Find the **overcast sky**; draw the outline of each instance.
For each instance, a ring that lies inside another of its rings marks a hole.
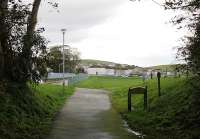
[[[46,3],[42,3],[39,15],[39,27],[45,27],[46,30],[44,34],[46,38],[50,41],[49,46],[62,44],[62,34],[60,30],[62,28],[67,28],[66,37],[66,43],[72,47],[76,47],[80,51],[82,59],[96,59],[116,62],[141,66],[146,66],[175,63],[175,51],[173,48],[180,44],[178,41],[183,34],[183,32],[179,31],[172,24],[168,23],[175,13],[171,11],[167,11],[162,7],[154,3],[150,0],[146,0],[138,2],[132,2],[128,0],[58,0],[59,4],[59,8],[56,10],[52,8]]]

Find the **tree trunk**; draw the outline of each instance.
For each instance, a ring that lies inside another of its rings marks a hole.
[[[31,59],[32,55],[31,49],[33,45],[33,37],[37,22],[37,17],[41,0],[34,0],[32,10],[30,15],[28,19],[27,32],[24,38],[24,45],[22,51],[21,64],[25,65],[25,67],[23,71],[24,72],[26,76],[25,78],[29,78],[31,73],[32,67],[32,63]]]
[[[37,22],[37,16],[39,11],[39,7],[41,2],[41,0],[34,0],[32,11],[32,12],[29,18],[29,21],[27,29],[27,34],[29,35],[33,35]]]
[[[4,55],[1,43],[1,40],[0,43],[0,77],[2,80],[4,73]]]
[[[5,74],[4,71],[5,73],[5,50],[8,44],[7,41],[8,43],[8,38],[7,34],[8,36],[8,31],[6,27],[5,16],[6,18],[8,5],[8,0],[1,0],[0,5],[0,79],[3,79]]]
[[[23,51],[23,53],[25,53],[29,52],[32,46],[32,41],[31,41],[36,27],[37,21],[37,17],[39,9],[39,8],[41,1],[42,0],[34,0],[31,14],[30,15],[28,21],[27,29],[27,33],[25,39],[26,39],[25,41],[25,45]]]

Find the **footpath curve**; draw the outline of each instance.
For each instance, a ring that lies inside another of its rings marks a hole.
[[[46,139],[136,139],[137,137],[133,134],[127,131],[123,126],[123,122],[118,114],[112,109],[108,94],[109,93],[103,90],[89,89],[77,88],[73,96],[69,99],[60,112],[54,122],[52,130],[50,134]]]

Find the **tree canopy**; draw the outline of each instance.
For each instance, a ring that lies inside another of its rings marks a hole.
[[[196,76],[197,74],[200,78],[200,1],[198,0],[166,0],[165,4],[165,8],[167,9],[180,10],[184,11],[184,14],[179,15],[174,18],[173,23],[176,24],[180,25],[180,28],[185,27],[189,28],[188,29],[192,34],[193,35],[189,35],[183,39],[185,43],[185,45],[178,48],[178,56],[183,57],[185,61],[186,61],[188,66],[186,67],[189,68]]]
[[[60,46],[56,46],[56,47],[51,48],[49,52],[48,53],[48,60],[47,64],[48,68],[52,69],[53,72],[62,72],[62,68],[63,60],[62,53],[63,53]],[[78,68],[78,66],[80,62],[80,57],[79,57],[80,55],[78,51],[76,50],[71,49],[73,48],[67,48],[69,49],[65,49],[64,53],[65,59],[65,72],[76,72],[76,71]]]
[[[41,36],[41,33],[45,30],[42,28],[36,30],[37,16],[41,0],[34,0],[33,3],[25,4],[20,0],[2,0],[0,4],[0,76],[1,80],[11,81],[13,82],[24,83],[28,81],[32,81],[37,82],[40,80],[41,75],[45,73],[45,68],[46,46],[47,42],[44,37]]]

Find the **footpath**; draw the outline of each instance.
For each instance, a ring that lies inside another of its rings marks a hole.
[[[127,129],[123,127],[123,122],[119,115],[112,109],[108,94],[109,93],[103,90],[77,88],[73,96],[67,100],[67,102],[56,118],[54,122],[52,130],[50,134],[46,139],[136,139],[137,137],[131,133],[127,131]]]

